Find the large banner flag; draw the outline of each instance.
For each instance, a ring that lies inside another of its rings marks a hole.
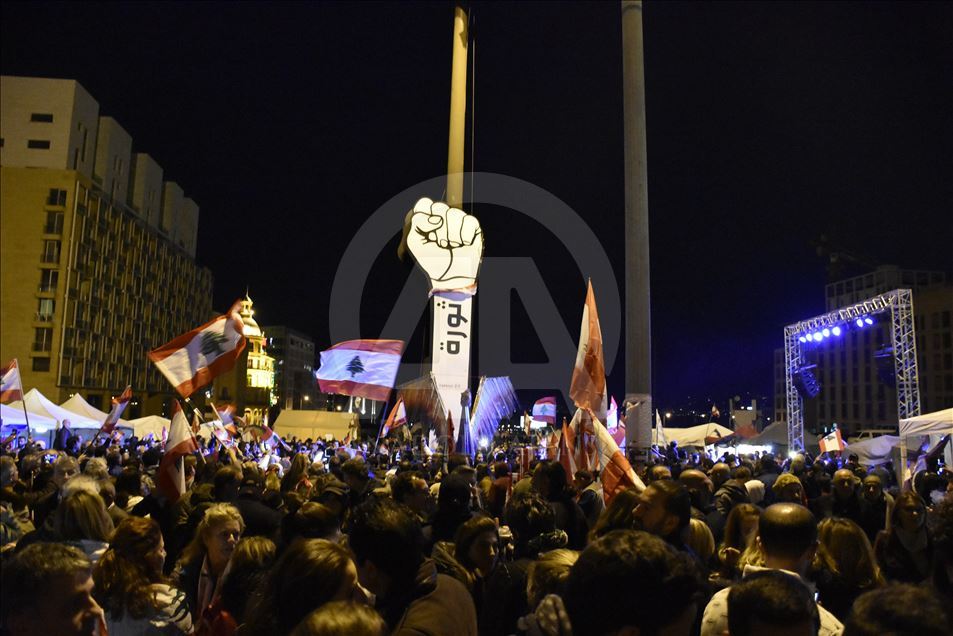
[[[132,397],[131,385],[128,385],[118,398],[113,397],[111,401],[112,405],[111,409],[100,430],[101,433],[107,434],[111,434],[119,421],[122,414]]]
[[[839,429],[835,429],[835,430],[820,440],[819,445],[821,452],[828,452],[843,451],[847,446],[843,440]]]
[[[480,381],[471,413],[471,426],[478,439],[493,440],[497,432],[501,420],[509,417],[518,411],[520,407],[518,398],[510,378],[506,376],[496,377],[489,377],[483,376]]]
[[[601,329],[591,279],[588,286],[583,313],[577,354],[570,387],[570,396],[578,408],[592,410],[599,418],[604,418],[606,410],[606,379]]]
[[[236,301],[227,313],[191,331],[179,336],[168,343],[148,353],[149,358],[183,398],[187,398],[199,388],[208,384],[217,376],[231,369],[244,349],[246,342],[243,332],[244,325],[239,313],[240,301]]]
[[[599,470],[603,488],[606,505],[620,492],[629,488],[634,488],[640,491],[645,490],[645,485],[637,475],[603,424],[591,413],[584,413],[582,409],[577,409],[569,428],[591,427],[595,444],[596,455],[595,468]]]
[[[381,401],[386,401],[394,385],[399,366],[404,344],[401,340],[353,340],[337,344],[320,353],[320,367],[317,374],[320,390],[324,392],[361,397]]]
[[[407,419],[406,408],[405,409],[403,398],[399,397],[394,407],[388,416],[383,426],[382,436],[386,437],[389,432],[394,429],[407,423]]]
[[[160,462],[156,480],[156,485],[159,491],[171,505],[182,496],[186,489],[184,466],[183,458],[199,449],[198,443],[192,433],[188,421],[180,408],[176,408],[165,444],[165,453]]]
[[[532,411],[532,416],[533,420],[545,422],[551,424],[555,424],[556,418],[556,397],[545,397],[535,401]]]
[[[23,399],[22,383],[19,371],[17,359],[13,359],[0,370],[0,403],[7,403]]]

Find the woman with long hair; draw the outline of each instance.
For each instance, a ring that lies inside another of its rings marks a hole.
[[[308,469],[311,463],[307,454],[303,453],[298,453],[294,457],[288,470],[285,474],[281,481],[281,492],[284,493],[294,492],[302,489],[306,490],[305,495],[310,491],[312,485],[308,478]]]
[[[230,504],[216,503],[207,509],[197,527],[194,537],[182,552],[173,574],[173,579],[184,592],[194,621],[198,623],[198,619],[217,596],[222,579],[232,554],[245,528],[244,522],[239,510]]]
[[[63,499],[57,507],[54,519],[54,528],[60,541],[73,545],[83,550],[94,565],[108,547],[109,539],[114,530],[114,526],[101,497],[84,490],[77,490]]]
[[[885,577],[891,581],[910,583],[919,583],[930,577],[933,559],[933,548],[931,535],[926,523],[926,505],[919,495],[912,491],[905,491],[897,497],[891,516],[889,528],[879,533],[874,546],[876,557]]]
[[[614,497],[609,505],[601,515],[589,533],[590,542],[614,530],[633,528],[633,511],[639,502],[639,495],[636,490],[631,488],[620,492]]]
[[[98,562],[93,572],[95,587],[94,595],[104,610],[109,634],[113,636],[154,633],[171,634],[193,634],[193,626],[184,594],[168,584],[161,572],[166,555],[162,535],[157,523],[152,519],[129,517],[120,523],[113,534],[109,548]]]
[[[762,511],[760,507],[752,504],[740,504],[731,509],[726,521],[723,540],[718,550],[718,557],[721,567],[721,576],[730,581],[740,579],[742,571],[741,556],[751,544],[754,537],[757,533],[759,519]]]
[[[348,550],[341,545],[322,539],[303,539],[295,542],[283,553],[259,587],[247,621],[248,634],[265,636],[289,634],[310,612],[331,601],[351,600],[361,596],[357,582],[357,570]]]
[[[833,517],[822,520],[818,525],[818,546],[812,568],[812,572],[822,605],[840,620],[845,621],[857,597],[863,593],[884,585],[885,581],[876,562],[871,544],[862,528],[849,519]]]
[[[232,555],[220,589],[220,594],[204,612],[202,624],[205,633],[209,636],[231,636],[235,634],[239,625],[245,622],[250,600],[257,591],[276,558],[276,545],[271,539],[259,536],[253,536],[240,539]]]

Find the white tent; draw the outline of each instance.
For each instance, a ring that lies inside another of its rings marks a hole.
[[[327,434],[338,440],[344,439],[350,431],[353,437],[359,433],[358,415],[354,413],[319,411],[321,410],[299,410],[283,409],[279,415],[272,429],[285,440],[295,436],[300,440],[309,438],[313,439],[324,438]]]
[[[105,420],[108,414],[91,405],[78,393],[76,393],[60,406],[66,409],[98,421],[101,423]],[[121,426],[127,426],[128,422],[122,418],[118,421]]]
[[[157,415],[151,415],[127,421],[125,425],[131,427],[137,437],[141,439],[147,436],[151,433],[158,439],[161,435],[162,428],[169,430],[171,420]]]
[[[766,427],[757,435],[744,441],[744,443],[752,445],[767,445],[788,446],[788,432],[787,423],[782,421],[776,421]]]
[[[26,426],[27,422],[22,408],[13,408],[12,406],[0,404],[0,418],[4,427],[13,426]],[[29,414],[29,425],[34,432],[45,433],[56,428],[56,420],[54,419],[37,414]]]
[[[730,429],[716,423],[713,422],[685,428],[664,427],[664,437],[667,442],[676,441],[679,447],[702,447],[706,446],[706,438],[725,438],[735,433]],[[657,429],[653,429],[653,443],[658,444],[658,438]]]
[[[857,454],[861,465],[870,467],[883,464],[891,460],[893,448],[899,446],[900,442],[900,437],[891,435],[883,435],[848,444],[844,452],[845,455],[853,454]]]
[[[900,421],[899,425],[900,435],[904,437],[926,435],[940,435],[953,434],[953,408],[949,408],[944,410],[913,417],[906,419]]]
[[[25,394],[23,400],[29,413],[44,416],[60,423],[64,420],[69,420],[72,428],[99,428],[102,422],[61,407],[57,405],[44,396],[34,387]],[[21,402],[14,402],[9,406],[22,410]]]

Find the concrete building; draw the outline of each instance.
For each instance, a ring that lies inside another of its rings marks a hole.
[[[0,348],[0,360],[19,359],[25,389],[35,388],[59,403],[78,392],[93,405],[107,410],[109,398],[130,383],[137,397],[126,416],[163,412],[173,396],[170,385],[146,359],[147,351],[206,321],[211,311],[213,274],[194,260],[199,207],[190,208],[169,227],[159,226],[164,186],[162,168],[147,155],[133,153],[133,138],[112,118],[99,116],[99,104],[77,81],[3,76],[0,80]]]
[[[229,402],[235,405],[236,413],[250,425],[267,425],[269,421],[269,410],[276,402],[274,391],[274,358],[268,354],[265,333],[261,330],[254,317],[253,301],[246,295],[239,312],[244,324],[243,333],[246,338],[246,346],[238,360],[231,370],[216,377],[212,384],[215,403]]]
[[[834,424],[851,435],[861,429],[896,429],[898,421],[889,312],[874,316],[875,324],[865,328],[847,330],[839,339],[832,338],[810,350],[808,361],[817,365],[815,375],[822,386],[817,398],[804,400],[805,431],[830,431]],[[953,406],[953,286],[942,272],[903,270],[893,266],[882,266],[874,272],[826,285],[826,312],[899,288],[913,290],[921,414]],[[783,349],[775,352],[775,417],[785,422],[784,373]]]
[[[275,385],[278,403],[282,409],[317,409],[316,397],[318,392],[314,373],[315,367],[315,346],[310,336],[285,326],[266,326],[268,352],[275,358]]]

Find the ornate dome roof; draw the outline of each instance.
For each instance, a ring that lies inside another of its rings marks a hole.
[[[259,326],[253,317],[254,312],[252,308],[254,303],[246,293],[246,297],[242,302],[242,306],[239,313],[244,323],[243,335],[247,337],[262,337],[262,332]]]

